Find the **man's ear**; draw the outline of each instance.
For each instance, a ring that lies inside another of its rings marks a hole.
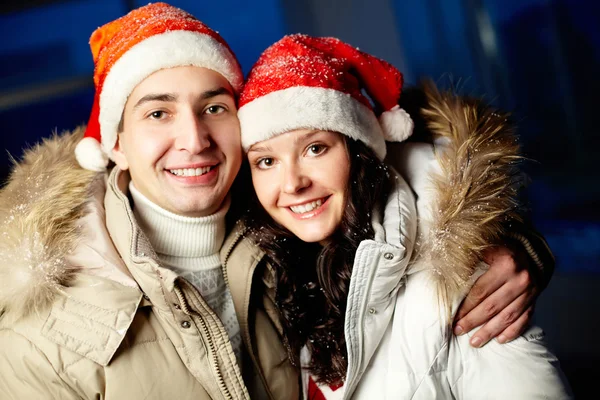
[[[129,166],[126,156],[122,148],[121,142],[123,133],[119,133],[117,136],[117,140],[115,145],[112,151],[112,158],[118,167],[122,170],[127,170]]]

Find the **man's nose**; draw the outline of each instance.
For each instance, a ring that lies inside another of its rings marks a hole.
[[[192,154],[197,154],[201,152],[205,149],[211,146],[210,135],[210,130],[206,123],[197,115],[188,115],[181,119],[179,126],[177,128],[177,135],[175,145],[178,150],[185,150]]]
[[[301,167],[296,163],[284,166],[282,173],[282,177],[281,188],[282,192],[286,193],[291,194],[297,193],[310,186],[311,181],[308,175],[304,173]]]

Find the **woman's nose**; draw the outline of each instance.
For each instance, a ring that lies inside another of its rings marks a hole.
[[[297,164],[293,164],[283,168],[283,173],[281,185],[282,192],[290,194],[296,193],[309,186],[310,186],[311,182],[310,178],[307,176]]]

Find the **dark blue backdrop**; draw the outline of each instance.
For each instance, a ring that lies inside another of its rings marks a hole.
[[[595,334],[599,327],[596,316],[600,301],[595,294],[600,288],[600,185],[596,165],[600,136],[597,125],[600,60],[600,2],[588,0],[271,0],[204,2],[193,0],[170,1],[190,12],[220,32],[236,52],[246,73],[263,49],[286,34],[299,31],[311,34],[336,36],[390,61],[404,71],[409,85],[424,77],[432,77],[443,85],[455,84],[466,94],[482,96],[499,107],[513,111],[527,156],[534,160],[525,167],[533,180],[528,191],[534,221],[548,240],[557,258],[557,274],[538,305],[538,315],[566,366],[572,381],[582,382],[582,370],[598,372],[599,351]],[[93,29],[148,1],[83,0],[79,1],[46,1],[49,5],[26,7],[0,15],[0,33],[4,39],[0,44],[0,117],[4,124],[0,146],[18,158],[25,143],[33,143],[55,131],[70,129],[87,121],[93,95],[92,80],[93,66],[87,40]],[[8,153],[0,156],[0,171],[5,178],[9,167]]]

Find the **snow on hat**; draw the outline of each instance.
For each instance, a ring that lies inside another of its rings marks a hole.
[[[413,123],[410,117],[398,104],[403,82],[403,75],[391,64],[361,51],[335,38],[320,38],[297,34],[285,37],[267,49],[261,56],[251,71],[241,94],[238,115],[241,127],[243,148],[247,150],[256,143],[295,129],[310,128],[338,132],[365,143],[382,159],[386,156],[385,140],[401,142],[412,134]],[[371,103],[363,93],[364,90],[381,114],[378,119]]]
[[[223,75],[238,93],[243,83],[243,75],[237,59],[227,44],[219,34],[186,12],[165,3],[154,3],[134,10],[126,15],[95,30],[90,39],[90,45],[95,65],[94,78],[96,92],[90,117],[84,137],[78,144],[75,151],[77,160],[82,167],[89,170],[100,171],[105,169],[117,139],[118,126],[128,97],[138,84],[153,73],[161,69],[183,66],[196,66],[211,69]]]

